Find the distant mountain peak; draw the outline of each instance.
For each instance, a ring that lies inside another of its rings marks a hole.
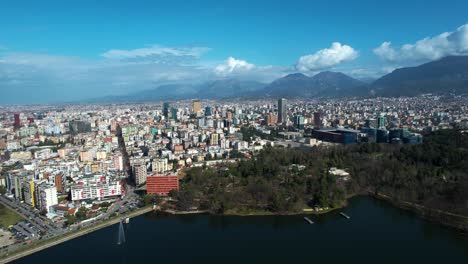
[[[308,76],[302,73],[293,73],[289,74],[283,77],[282,80],[283,78],[286,79],[300,79],[309,78]]]
[[[264,89],[265,94],[272,96],[304,97],[322,96],[324,97],[341,96],[346,95],[351,92],[350,90],[355,87],[364,86],[366,85],[362,82],[339,72],[325,71],[317,74],[311,77],[309,77],[301,73],[293,73],[274,81]]]
[[[449,56],[414,67],[400,68],[368,84],[340,72],[324,71],[310,77],[302,73],[291,73],[268,84],[234,78],[230,78],[207,81],[203,83],[184,83],[161,85],[153,89],[133,93],[126,96],[113,96],[106,98],[101,98],[102,100],[123,101],[166,100],[193,98],[209,99],[214,98],[229,98],[245,96],[251,98],[268,96],[273,98],[286,97],[306,98],[317,97],[369,96],[370,94],[381,96],[412,96],[425,93],[463,93],[468,94],[468,56]]]
[[[348,78],[353,79],[353,78],[341,72],[325,71],[323,71],[313,76],[312,78],[324,78],[322,77],[331,78]]]
[[[323,71],[321,72],[320,72],[313,76],[322,75],[336,75],[340,74],[341,75],[346,75],[340,72],[328,71]]]
[[[376,80],[372,85],[375,90],[378,90],[381,95],[390,96],[413,96],[426,93],[468,93],[468,56],[448,56],[437,60],[433,61],[417,66],[412,67],[400,68]]]

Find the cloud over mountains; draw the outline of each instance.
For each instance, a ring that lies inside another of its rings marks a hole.
[[[235,78],[241,80],[267,83],[284,76],[298,71],[311,75],[324,70],[341,71],[357,78],[375,78],[402,66],[409,66],[441,58],[450,55],[468,55],[468,24],[464,24],[453,31],[422,39],[410,44],[395,46],[388,40],[372,50],[358,50],[350,45],[334,42],[327,48],[320,49],[291,60],[291,65],[260,65],[244,57],[230,56],[224,60],[206,59],[213,48],[202,46],[170,46],[154,45],[132,49],[110,49],[92,58],[85,58],[73,56],[61,56],[44,53],[34,53],[18,52],[10,47],[6,49],[0,47],[0,90],[9,94],[0,98],[0,103],[11,102],[20,103],[41,100],[45,102],[53,102],[84,99],[98,96],[126,94],[133,91],[150,89],[160,85],[178,83],[200,83],[212,80]],[[369,52],[382,60],[375,68],[368,65],[358,65],[360,53]],[[353,61],[353,68],[347,68],[346,63]],[[37,96],[38,91],[45,96]]]
[[[303,72],[311,72],[324,70],[329,69],[342,63],[356,59],[358,57],[358,53],[355,49],[350,46],[342,44],[338,42],[333,42],[330,48],[323,49],[309,55],[305,55],[299,58],[296,64],[296,70]]]
[[[233,73],[247,71],[251,70],[256,66],[243,60],[239,60],[232,57],[230,57],[222,64],[217,65],[214,70],[218,75],[224,76]]]
[[[202,55],[210,50],[210,48],[204,47],[166,47],[158,45],[154,45],[150,47],[140,48],[131,50],[127,50],[115,49],[110,50],[101,54],[101,56],[107,59],[130,61],[150,61],[158,63],[178,63],[192,61],[200,58]]]
[[[452,32],[445,32],[433,37],[429,37],[419,40],[412,44],[405,44],[400,47],[393,47],[391,42],[388,41],[384,42],[372,51],[384,61],[390,63],[395,63],[401,65],[408,65],[420,63],[438,59],[450,55],[468,55],[468,24],[466,24],[461,26]]]

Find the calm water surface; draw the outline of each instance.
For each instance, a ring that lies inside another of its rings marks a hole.
[[[118,225],[114,225],[85,236],[64,243],[18,260],[15,263],[151,263],[321,263],[378,263],[468,263],[468,235],[423,220],[411,213],[393,207],[387,203],[367,197],[357,197],[350,200],[350,206],[342,210],[352,217],[348,220],[342,217],[336,212],[323,216],[310,216],[316,223],[312,225],[307,224],[301,216],[256,216],[248,217],[193,215],[165,216],[157,215],[151,213],[131,219],[131,223],[126,226],[126,244],[117,245]]]

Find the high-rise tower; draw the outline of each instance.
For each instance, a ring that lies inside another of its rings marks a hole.
[[[201,109],[201,104],[200,100],[194,100],[193,103],[193,111],[195,114],[199,112]]]
[[[278,122],[281,123],[287,122],[286,121],[287,115],[287,100],[284,98],[282,98],[278,100]]]

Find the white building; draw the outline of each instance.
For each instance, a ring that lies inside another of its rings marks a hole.
[[[34,153],[35,160],[36,159],[47,159],[51,157],[53,153],[51,149],[47,148],[45,149],[39,150]]]
[[[17,150],[21,148],[20,143],[17,141],[8,141],[7,144],[7,150],[14,151],[12,150]]]
[[[42,184],[38,186],[38,196],[37,201],[38,199],[38,204],[37,206],[40,211],[45,210],[50,213],[50,208],[53,206],[58,204],[57,194],[56,187],[50,185]]]
[[[87,175],[77,180],[76,183],[71,186],[71,195],[73,201],[79,200],[94,199],[101,199],[106,197],[119,196],[123,195],[122,185],[119,180],[114,180],[109,176],[105,176],[96,174],[98,175]]]
[[[168,160],[166,159],[155,159],[152,163],[152,170],[154,173],[161,174],[169,170],[168,167]]]
[[[236,143],[234,147],[235,150],[242,150],[249,149],[249,146],[248,142],[244,141],[240,141],[236,142]]]
[[[332,175],[340,177],[343,181],[346,181],[350,179],[350,174],[344,170],[342,169],[338,169],[334,167],[333,167],[329,169],[329,173]]]
[[[120,171],[123,171],[123,158],[122,154],[118,154],[114,156],[113,159],[114,164],[114,168]]]
[[[144,184],[146,182],[147,174],[147,169],[145,164],[138,164],[134,166],[134,171],[135,183],[137,186],[140,185]]]

